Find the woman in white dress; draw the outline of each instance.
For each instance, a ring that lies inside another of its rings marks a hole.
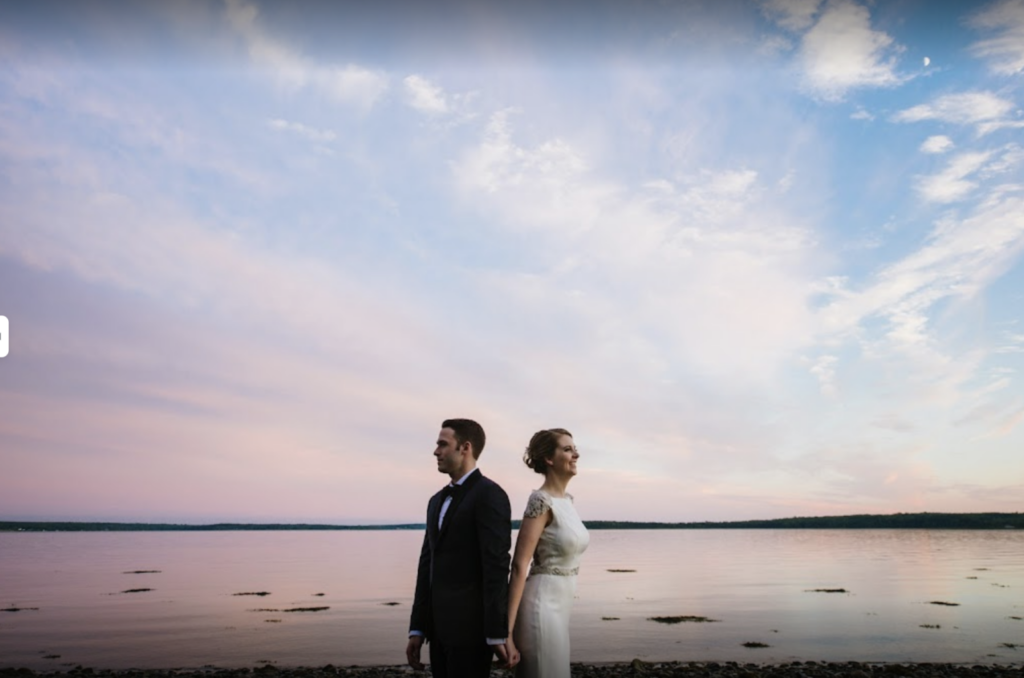
[[[567,484],[577,473],[578,453],[571,434],[563,429],[547,429],[534,434],[524,456],[525,464],[545,477],[544,484],[530,495],[519,532],[512,562],[509,586],[509,628],[513,630],[509,645],[510,664],[516,665],[516,678],[570,678],[569,620],[576,589],[580,558],[589,543],[589,536],[573,505],[572,496],[566,492]]]

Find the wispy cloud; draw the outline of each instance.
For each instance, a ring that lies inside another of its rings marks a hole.
[[[781,26],[792,31],[801,31],[811,26],[821,4],[821,0],[763,0],[762,7],[765,14],[774,20]]]
[[[1001,345],[995,348],[993,352],[1006,354],[1019,353],[1024,353],[1024,334],[1008,332],[1004,336]]]
[[[988,91],[976,91],[945,95],[937,98],[930,103],[922,104],[903,110],[893,116],[893,121],[906,123],[933,120],[964,125],[976,125],[978,133],[982,135],[1003,127],[1021,125],[1016,121],[1007,120],[1007,116],[1014,110],[1014,103]]]
[[[914,431],[916,428],[914,424],[898,414],[890,412],[882,414],[877,417],[873,420],[872,424],[880,428],[898,433],[908,433]]]
[[[932,154],[942,154],[952,149],[955,145],[950,138],[944,135],[929,136],[921,145],[920,149],[923,153]]]
[[[861,292],[842,292],[840,297],[822,309],[821,316],[826,328],[833,332],[848,332],[873,316],[881,316],[889,322],[889,328],[885,336],[893,348],[921,350],[920,356],[927,356],[934,350],[929,329],[929,311],[942,300],[953,298],[967,299],[977,294],[1004,271],[1006,266],[1024,251],[1024,201],[1019,194],[993,191],[992,196],[981,203],[973,214],[965,218],[946,217],[937,222],[927,242],[917,251],[880,271],[876,281]],[[965,162],[975,167],[983,158],[969,158]],[[939,363],[948,362],[947,358],[939,358]]]
[[[951,203],[966,197],[978,186],[977,182],[969,179],[985,166],[992,154],[985,152],[959,154],[951,159],[945,170],[936,175],[921,178],[918,182],[917,189],[920,195],[927,201],[941,203]]]
[[[981,152],[967,152],[958,154],[951,157],[945,169],[935,175],[916,177],[916,188],[920,196],[927,201],[942,204],[953,203],[967,198],[985,181],[989,181],[999,178],[1024,163],[1024,151],[1012,144],[1001,149]],[[1014,192],[1020,188],[1010,184],[993,187],[994,195],[1004,191]]]
[[[993,37],[984,39],[974,43],[970,50],[976,55],[988,60],[993,71],[1006,75],[1013,75],[1024,72],[1024,0],[1001,0],[991,4],[970,17],[969,23],[976,28],[994,33]]]
[[[952,424],[957,427],[974,425],[979,424],[985,425],[997,418],[1002,419],[1006,414],[1006,403],[997,400],[989,399],[985,399],[984,401],[970,409],[967,413],[953,421]],[[1009,386],[1010,380],[1005,378],[997,385],[1004,387]]]
[[[1024,407],[1020,407],[1015,411],[1009,414],[1000,421],[998,425],[993,431],[994,434],[1000,436],[1007,436],[1021,424],[1024,420]]]
[[[337,134],[331,130],[322,130],[302,124],[281,119],[274,119],[269,121],[269,125],[274,129],[285,130],[295,133],[311,141],[318,142],[329,142],[337,139]]]
[[[444,92],[441,88],[423,77],[414,74],[405,78],[404,82],[408,96],[410,106],[418,110],[429,113],[446,113],[449,109]]]
[[[836,375],[836,365],[839,359],[835,356],[827,355],[817,359],[810,368],[810,372],[818,379],[821,393],[826,396],[834,396],[837,394]]]
[[[250,58],[257,66],[268,69],[274,78],[286,89],[295,90],[311,87],[325,93],[339,102],[352,105],[365,110],[371,108],[389,87],[387,73],[351,63],[342,65],[320,65],[305,57],[265,32],[258,21],[259,10],[255,5],[243,0],[226,0],[226,16],[230,25],[246,42]]]

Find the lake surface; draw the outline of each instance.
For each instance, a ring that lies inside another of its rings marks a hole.
[[[602,662],[646,660],[783,662],[794,660],[939,661],[970,663],[1024,663],[1024,531],[826,530],[594,530],[581,572],[572,622],[573,661]],[[402,664],[421,533],[413,531],[263,531],[249,532],[0,533],[0,608],[20,608],[18,612],[0,611],[0,665],[57,670],[80,664],[100,668],[252,667],[264,662],[284,666]],[[700,615],[719,621],[668,625],[649,621],[650,616]],[[765,643],[768,648],[745,648],[745,642]],[[327,607],[320,611],[288,612],[308,607]],[[845,589],[846,593],[824,593],[814,589]],[[268,592],[265,596],[234,594]]]

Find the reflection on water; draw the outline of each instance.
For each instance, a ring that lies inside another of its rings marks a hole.
[[[1024,622],[1011,617],[1024,617],[1024,532],[868,530],[745,530],[737,531],[594,532],[601,547],[588,549],[587,576],[581,578],[574,628],[574,651],[585,657],[584,649],[607,656],[694,660],[711,658],[756,661],[816,660],[1006,662],[1024,661],[1024,657],[1002,643],[1024,644]],[[720,622],[663,626],[646,621],[654,615],[702,615]],[[607,573],[607,569],[636,568],[636,574]],[[744,642],[766,643],[770,648],[746,649]],[[844,589],[847,593],[822,593],[814,589]],[[601,616],[620,616],[619,621],[602,621]],[[932,601],[959,603],[955,606],[933,605]]]
[[[929,661],[1001,663],[1024,662],[1024,532],[869,530],[673,530],[669,531],[593,531],[581,573],[572,624],[573,660],[595,662],[643,659],[775,661],[800,660]],[[395,664],[402,663],[415,566],[422,535],[410,531],[340,532],[0,533],[0,608],[21,610],[0,612],[0,665],[58,669],[70,665],[122,668],[217,666]],[[667,625],[649,621],[650,616],[701,615],[718,621]],[[746,649],[747,641],[768,644],[768,648]]]

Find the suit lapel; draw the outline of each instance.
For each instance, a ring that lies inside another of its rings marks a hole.
[[[455,513],[475,484],[479,481],[482,476],[479,470],[476,470],[464,481],[459,491],[452,496],[452,500],[445,514],[444,520],[437,537],[438,541],[444,538],[448,531]],[[440,511],[440,507],[443,502],[438,502],[438,515]]]
[[[429,503],[428,520],[427,530],[432,543],[436,543],[439,535],[438,518],[439,520],[440,511],[443,501],[440,491],[432,497]]]

